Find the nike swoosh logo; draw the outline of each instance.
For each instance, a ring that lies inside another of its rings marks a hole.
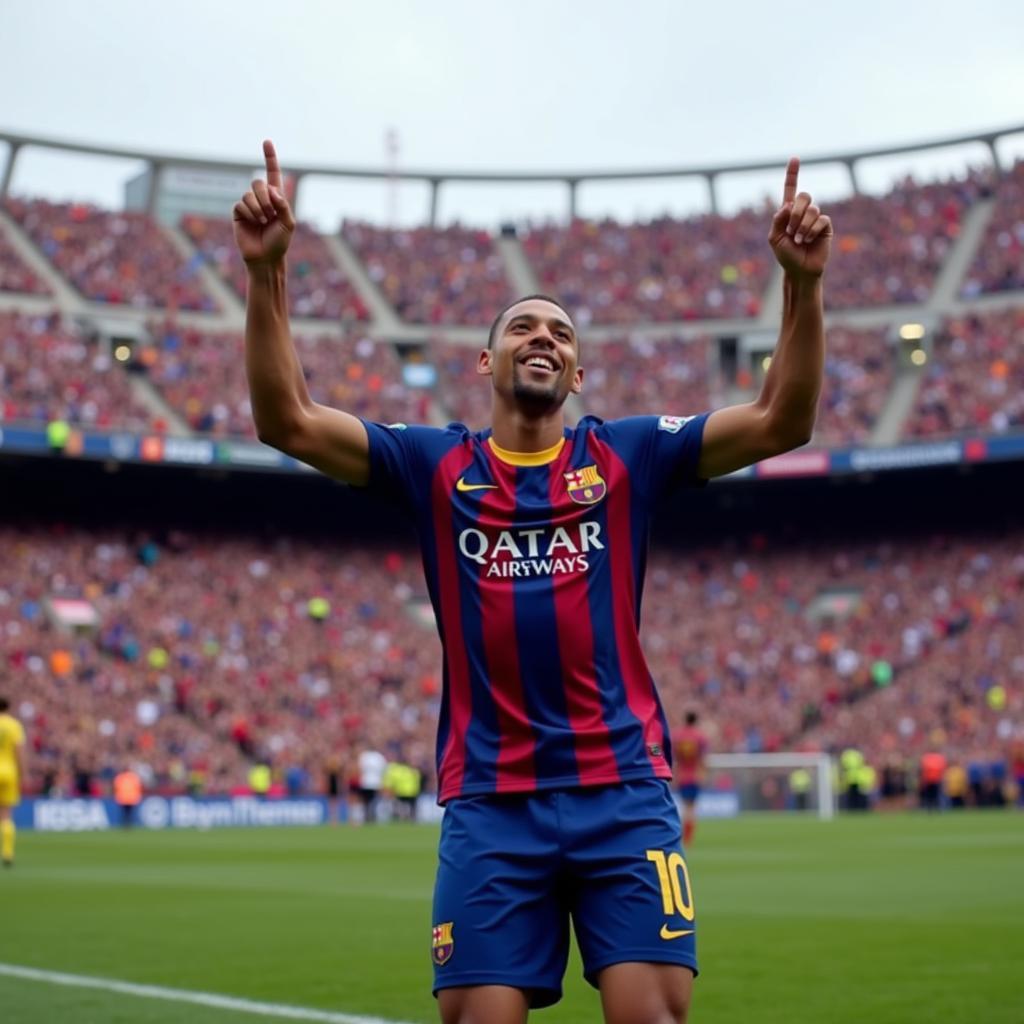
[[[456,487],[457,491],[462,492],[469,492],[482,489],[497,489],[498,485],[476,484],[467,484],[462,476],[457,480]]]
[[[669,940],[693,934],[694,930],[670,930],[667,924],[663,924],[660,933],[660,937],[664,940]]]

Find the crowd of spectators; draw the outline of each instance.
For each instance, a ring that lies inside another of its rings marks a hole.
[[[937,333],[932,353],[919,388],[915,406],[905,427],[905,434],[914,437],[929,437],[976,433],[989,434],[1024,428],[1024,307],[985,313],[967,314],[944,321]]]
[[[685,416],[701,413],[719,403],[716,363],[713,359],[710,340],[703,337],[691,339],[654,339],[638,333],[629,337],[603,342],[586,343],[581,355],[585,376],[581,399],[585,412],[606,419],[648,414]]]
[[[406,552],[341,549],[335,544],[281,539],[265,543],[230,537],[171,534],[159,540],[121,530],[91,534],[77,529],[2,529],[0,533],[6,568],[0,583],[0,689],[9,696],[29,735],[32,787],[67,793],[84,791],[129,763],[140,769],[146,787],[225,792],[245,783],[251,759],[267,760],[280,770],[298,764],[317,785],[329,761],[365,743],[429,769],[439,690],[437,643],[427,628],[410,626],[408,604],[414,597],[419,561]],[[58,625],[52,599],[87,601],[99,617],[95,630],[72,632]]]
[[[713,400],[717,375],[712,368],[710,339],[653,339],[639,334],[622,340],[584,342],[580,357],[584,372],[584,384],[578,407],[581,413],[607,419],[644,414],[691,415],[708,410]],[[479,431],[491,423],[491,381],[477,372],[480,347],[434,341],[430,347],[438,368],[439,398],[448,417]],[[567,419],[571,420],[574,408],[567,409]]]
[[[288,288],[290,311],[293,316],[341,321],[368,321],[368,309],[337,263],[320,234],[304,223],[299,223],[289,247],[288,258]],[[232,225],[230,220],[186,214],[180,226],[202,254],[244,300],[246,294],[247,276],[243,261],[234,242]]]
[[[34,314],[0,311],[0,422],[31,421],[42,423],[61,420],[74,427],[119,430],[158,430],[164,427],[135,397],[128,377],[106,349],[62,321],[58,313]]]
[[[26,294],[49,295],[50,291],[44,281],[29,267],[25,263],[6,237],[0,226],[0,291],[14,292]]]
[[[745,210],[731,217],[704,215],[681,220],[666,217],[646,223],[622,224],[612,220],[599,221],[576,220],[566,227],[544,226],[531,229],[523,240],[524,249],[544,289],[566,303],[581,325],[679,321],[706,318],[750,318],[758,315],[773,263],[767,240],[771,211]]]
[[[386,229],[363,223],[345,221],[341,231],[364,264],[371,279],[380,289],[399,317],[409,323],[480,325],[489,324],[499,309],[514,297],[503,261],[489,232],[455,225],[444,228]]]
[[[137,364],[167,402],[194,431],[215,436],[255,437],[245,367],[243,336],[236,332],[212,333],[170,322],[150,326],[154,344],[136,353]],[[293,338],[312,399],[372,420],[426,422],[429,414],[426,393],[406,386],[402,380],[401,367],[393,346],[356,333],[342,337],[298,334]]]
[[[433,737],[440,696],[440,655],[415,554],[403,547],[371,549],[308,539],[170,533],[159,538],[129,531],[2,527],[5,572],[0,582],[0,684],[29,730],[33,784],[68,789],[77,775],[107,776],[128,761],[142,767],[149,788],[197,786],[220,793],[244,783],[248,765],[257,758],[281,772],[297,764],[316,784],[328,762],[368,747],[431,772]],[[642,636],[670,721],[696,707],[717,752],[840,749],[853,743],[877,764],[894,752],[912,758],[937,745],[954,757],[995,756],[1005,751],[1024,721],[1024,534],[776,544],[760,536],[686,552],[655,549],[649,561]],[[72,633],[56,623],[54,599],[88,601],[99,620],[93,629]]]
[[[882,197],[859,195],[826,206],[836,229],[836,244],[828,269],[826,300],[828,308],[839,309],[925,302],[930,295],[942,265],[959,236],[965,216],[972,202],[989,191],[988,174],[980,172],[945,183],[919,184],[908,178]]]
[[[895,750],[914,758],[934,744],[942,744],[949,754],[964,756],[979,749],[999,754],[1024,722],[1024,559],[1021,533],[1001,537],[957,538],[939,536],[879,542],[848,541],[774,546],[763,538],[683,555],[652,556],[644,610],[645,649],[671,714],[691,705],[702,708],[717,751],[837,750],[854,744],[876,760]]]
[[[961,291],[962,297],[971,298],[980,294],[1024,289],[1024,161],[1017,161],[1010,172],[1000,180],[995,190],[995,203],[992,215],[972,264],[965,277]]]
[[[46,258],[88,300],[112,304],[122,304],[145,309],[157,307],[173,310],[216,311],[216,304],[200,283],[197,264],[184,261],[156,223],[142,212],[109,212],[90,205],[9,198],[6,204],[7,212],[19,223]]]
[[[869,440],[872,429],[888,398],[894,378],[894,355],[883,330],[857,330],[835,326],[828,329],[824,379],[813,443],[824,446],[834,446],[864,443]]]
[[[726,402],[713,342],[708,338],[654,338],[638,333],[625,338],[584,343],[581,359],[585,374],[580,403],[581,412],[607,419],[649,414],[691,415],[720,407]],[[866,442],[889,393],[893,378],[892,353],[883,330],[854,330],[836,326],[830,329],[824,383],[814,441],[823,446]],[[448,417],[480,430],[488,425],[491,413],[490,380],[477,374],[479,347],[436,342],[430,346],[438,367],[440,399]]]
[[[438,373],[438,397],[448,419],[464,423],[473,430],[481,430],[491,424],[491,378],[479,375],[477,371],[479,357],[482,345],[464,345],[451,342],[433,341],[430,348]]]

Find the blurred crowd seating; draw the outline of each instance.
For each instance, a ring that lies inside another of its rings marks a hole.
[[[211,333],[170,323],[151,325],[154,345],[138,354],[138,359],[153,385],[194,431],[215,436],[255,437],[245,367],[243,335],[236,332]],[[298,334],[294,341],[312,399],[372,420],[422,422],[429,420],[428,402],[424,392],[408,388],[402,381],[400,363],[392,345],[358,334],[336,337]]]
[[[310,226],[299,222],[289,248],[288,259],[288,286],[290,309],[292,316],[347,321],[365,321],[370,318],[367,308],[335,260],[321,236]],[[205,257],[244,301],[247,287],[247,276],[244,264],[234,243],[232,225],[230,220],[186,214],[181,223],[182,229]]]
[[[539,226],[527,232],[522,244],[544,290],[563,300],[581,325],[679,321],[706,318],[757,317],[774,262],[767,244],[770,211],[744,211],[732,217],[705,215],[679,220],[668,217],[641,224],[621,224],[612,220],[596,221],[576,220],[567,227]]]
[[[77,787],[76,775],[97,779],[129,763],[141,764],[148,785],[184,789],[198,772],[206,791],[224,792],[245,782],[248,758],[261,756],[282,767],[296,761],[318,780],[329,758],[362,742],[392,751],[398,742],[408,758],[429,767],[439,686],[437,642],[425,628],[410,628],[406,604],[418,577],[418,560],[406,552],[340,550],[336,544],[278,540],[262,543],[232,537],[173,534],[157,543],[143,534],[3,528],[0,535],[7,565],[0,586],[0,687],[28,728],[32,779],[67,793]],[[53,624],[47,601],[50,597],[89,601],[100,615],[98,628],[75,635]],[[326,600],[330,609],[322,619],[309,614],[311,598]]]
[[[514,297],[501,259],[489,232],[454,225],[444,228],[386,229],[363,223],[346,222],[341,231],[364,264],[369,275],[400,318],[410,323],[441,324],[489,325],[500,308]]]
[[[490,378],[479,375],[477,369],[479,354],[484,343],[479,346],[440,341],[433,341],[430,346],[438,373],[438,394],[447,417],[451,420],[464,423],[473,430],[481,430],[491,424],[491,397],[492,391]]]
[[[972,264],[965,277],[961,291],[962,297],[969,298],[982,294],[1024,289],[1024,161],[1017,161],[1010,172],[1000,180],[995,190],[995,202],[993,212]]]
[[[131,431],[160,430],[166,427],[137,401],[124,370],[112,360],[110,354],[73,327],[64,324],[57,313],[35,314],[0,311],[0,422],[26,421],[45,422],[62,420],[75,427]]]
[[[869,440],[873,427],[887,400],[894,378],[894,356],[884,330],[856,330],[840,327],[828,329],[824,379],[813,443],[825,446],[834,446],[865,443]]]
[[[25,263],[6,237],[1,227],[0,230],[0,291],[6,291],[27,294],[47,295],[51,292],[44,281],[29,267]]]
[[[585,372],[581,402],[586,413],[608,419],[647,414],[687,416],[703,412],[716,403],[718,377],[712,358],[710,339],[650,338],[639,333],[629,337],[600,343],[585,344],[580,358]]]
[[[937,333],[931,358],[925,369],[914,408],[905,427],[905,435],[916,437],[931,437],[964,434],[992,434],[1024,427],[1024,311],[1023,307],[987,313],[967,314],[945,320]]]
[[[946,183],[918,184],[909,178],[881,197],[861,195],[826,205],[836,229],[836,247],[827,272],[826,303],[831,310],[925,302],[932,292],[938,272],[960,233],[964,218],[972,202],[989,191],[988,174],[980,172]]]
[[[77,773],[109,774],[129,761],[143,764],[150,786],[183,787],[198,771],[207,790],[222,791],[243,783],[250,758],[268,759],[278,771],[298,762],[317,783],[327,760],[372,746],[430,771],[440,691],[440,651],[424,601],[418,558],[409,548],[345,548],[333,541],[174,533],[158,538],[128,531],[1,527],[6,572],[0,580],[0,686],[29,730],[33,786],[46,774],[65,789]],[[650,555],[642,637],[671,722],[696,707],[718,753],[839,748],[855,743],[876,763],[895,753],[910,759],[937,745],[951,756],[1000,756],[1014,738],[1024,713],[1024,534],[773,544],[759,536],[690,551],[656,550]],[[51,622],[51,598],[87,600],[100,616],[95,630],[72,635]]]
[[[75,203],[52,203],[42,200],[7,199],[6,211],[17,221],[56,269],[86,298],[93,301],[146,309],[155,307],[210,312],[217,310],[216,304],[201,285],[196,264],[185,262],[155,222],[143,213],[105,211],[90,205]]]

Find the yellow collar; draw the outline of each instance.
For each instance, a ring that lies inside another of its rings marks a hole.
[[[488,437],[488,443],[492,451],[501,461],[516,466],[536,466],[548,464],[556,459],[560,453],[565,443],[565,437],[561,438],[552,446],[542,451],[534,452],[516,452],[507,450],[501,447],[494,441],[492,437]]]

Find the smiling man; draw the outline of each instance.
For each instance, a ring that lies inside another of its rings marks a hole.
[[[528,295],[498,313],[477,368],[492,384],[492,427],[475,433],[456,423],[444,429],[369,422],[311,401],[289,333],[284,259],[295,226],[273,145],[264,143],[267,173],[235,207],[236,241],[250,273],[245,353],[255,422],[260,439],[339,479],[383,491],[403,501],[417,524],[425,572],[443,646],[444,686],[437,744],[439,799],[445,806],[430,945],[443,1024],[523,1024],[530,1009],[559,999],[573,925],[589,982],[598,987],[607,1024],[670,1024],[686,1019],[696,967],[694,901],[671,790],[671,735],[638,639],[639,613],[650,514],[666,494],[804,444],[813,430],[823,362],[822,276],[830,249],[832,224],[797,186],[798,162],[791,159],[768,241],[785,272],[784,324],[758,400],[709,413],[681,410],[611,421],[586,416],[574,429],[564,425],[564,402],[583,387],[580,344],[570,313],[550,296]]]

